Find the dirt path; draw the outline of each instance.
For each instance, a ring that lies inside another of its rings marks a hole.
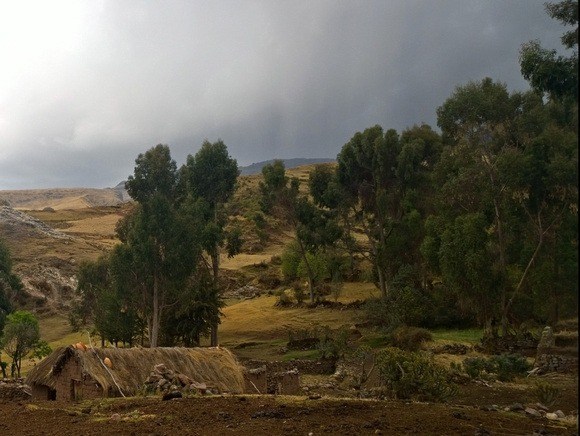
[[[500,412],[488,412],[471,407],[396,401],[349,400],[324,398],[256,396],[213,396],[162,401],[158,398],[140,398],[105,400],[75,404],[66,404],[53,402],[23,403],[10,402],[0,403],[0,435],[101,435],[109,434],[132,435],[222,435],[226,434],[257,435],[350,435],[381,434],[460,435],[489,434],[493,435],[576,434],[575,431],[541,418],[534,419],[514,413]]]

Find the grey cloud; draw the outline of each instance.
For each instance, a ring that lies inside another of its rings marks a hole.
[[[355,132],[377,123],[400,130],[417,123],[436,124],[435,111],[458,85],[488,76],[506,83],[511,90],[524,90],[527,85],[520,76],[517,57],[520,44],[537,37],[545,46],[558,47],[563,28],[544,13],[543,0],[484,1],[471,0],[327,1],[288,2],[252,1],[196,2],[184,1],[110,1],[82,3],[86,20],[72,45],[14,67],[10,86],[0,86],[0,189],[57,186],[111,187],[132,172],[135,157],[157,143],[169,144],[175,159],[181,164],[188,153],[195,153],[204,139],[223,139],[240,165],[278,157],[333,157]]]

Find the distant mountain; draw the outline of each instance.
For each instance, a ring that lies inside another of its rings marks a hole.
[[[284,164],[286,169],[295,168],[304,165],[309,165],[321,163],[333,162],[336,160],[332,158],[295,158],[291,159],[274,159],[251,164],[250,166],[239,167],[240,173],[242,175],[250,175],[257,174],[261,173],[262,168],[267,165],[272,163],[276,160],[281,160]]]

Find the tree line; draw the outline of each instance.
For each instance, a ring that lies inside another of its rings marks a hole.
[[[457,87],[451,96],[437,109],[438,133],[428,125],[414,126],[400,133],[377,125],[356,133],[339,151],[336,167],[318,166],[309,176],[310,195],[300,194],[298,179],[289,180],[280,161],[263,168],[262,211],[285,217],[295,230],[295,243],[286,249],[283,267],[290,279],[297,277],[300,265],[309,285],[310,300],[314,302],[317,283],[352,270],[354,255],[367,259],[372,266],[372,279],[382,294],[368,315],[384,326],[405,323],[440,325],[475,319],[490,334],[509,334],[525,320],[554,322],[563,316],[577,315],[577,196],[578,108],[577,91],[578,3],[569,0],[545,6],[550,16],[576,28],[562,36],[564,46],[575,50],[570,57],[558,56],[555,50],[544,50],[536,40],[522,46],[520,54],[521,71],[532,87],[529,92],[509,92],[506,85],[488,78]]]

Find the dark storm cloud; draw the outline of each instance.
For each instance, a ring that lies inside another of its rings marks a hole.
[[[0,88],[0,189],[58,186],[112,186],[132,173],[135,157],[157,143],[169,144],[175,159],[181,164],[188,153],[195,153],[204,139],[223,139],[240,165],[275,158],[308,157],[333,157],[355,132],[375,124],[400,130],[417,123],[436,124],[435,111],[458,85],[488,76],[506,83],[512,91],[528,87],[519,74],[518,52],[522,43],[538,38],[547,47],[558,47],[563,28],[544,13],[543,1],[407,0],[403,1],[240,1],[206,2],[174,1],[73,2],[74,14],[61,23],[53,23],[34,39],[25,24],[31,12],[17,14],[25,22],[15,29],[16,36],[0,33],[0,48],[12,47]],[[13,48],[26,35],[28,43],[18,50]],[[65,29],[51,40],[50,33],[55,28]]]

